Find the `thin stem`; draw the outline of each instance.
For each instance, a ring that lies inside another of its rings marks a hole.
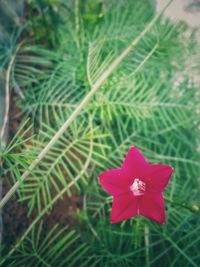
[[[127,79],[132,77],[136,75],[145,64],[154,53],[158,47],[158,46],[157,42],[152,49],[147,55],[144,59],[131,74],[127,77],[125,78]]]
[[[4,136],[6,128],[6,126],[8,122],[9,113],[10,103],[10,88],[9,83],[10,85],[10,79],[12,67],[14,63],[16,56],[23,43],[22,41],[17,47],[14,54],[12,56],[7,69],[6,74],[6,84],[5,89],[6,93],[5,97],[6,107],[4,118],[3,124],[0,135],[0,140],[2,140]]]
[[[92,154],[92,147],[93,145],[91,140],[91,145],[90,154],[89,154],[84,166],[80,173],[75,177],[73,181],[70,182],[68,186],[62,189],[51,201],[39,214],[31,224],[20,239],[17,243],[10,251],[8,254],[8,257],[10,257],[13,253],[21,244],[26,237],[30,232],[32,229],[39,221],[52,207],[62,196],[64,194],[78,181],[85,172],[89,165]]]
[[[41,257],[40,256],[40,255],[36,252],[33,254],[40,264],[41,263],[43,266],[50,267],[52,266],[49,264]]]
[[[61,196],[65,193],[80,179],[87,169],[91,160],[93,148],[93,138],[91,135],[90,151],[87,159],[80,173],[70,182],[68,186],[62,189],[49,203],[39,214],[31,224],[25,232],[21,238],[13,248],[11,249],[6,258],[11,256],[13,253],[20,245],[33,228],[38,222],[52,207],[57,201],[57,200],[61,198]],[[5,261],[1,262],[0,263],[1,264]]]
[[[91,45],[89,42],[88,54],[86,68],[86,73],[88,82],[90,86],[91,88],[93,84],[92,81],[90,74],[89,67],[89,63],[90,49]]]
[[[80,10],[80,5],[79,0],[75,0],[75,5],[74,3],[75,11],[75,26],[76,38],[77,46],[79,50],[80,51],[81,51],[80,38],[80,14],[79,16]],[[81,55],[82,57],[82,54]]]
[[[150,267],[150,262],[149,249],[150,245],[149,247],[150,243],[149,245],[149,226],[146,224],[145,223],[144,230],[144,234],[145,250],[146,266],[146,267]]]
[[[118,66],[129,53],[140,41],[145,35],[148,31],[150,31],[153,26],[167,7],[168,7],[172,0],[170,0],[160,13],[157,14],[147,26],[140,34],[136,39],[134,39],[126,49],[114,60],[108,68],[93,85],[90,91],[85,97],[66,121],[52,138],[45,148],[40,152],[38,156],[31,164],[21,177],[19,181],[16,182],[13,186],[2,199],[0,203],[0,208],[2,208],[8,201],[13,195],[19,187],[22,182],[28,177],[31,172],[44,157],[49,150],[51,149],[58,139],[59,139],[69,126],[79,114],[82,109],[86,106],[96,92],[110,75]]]
[[[102,244],[102,241],[98,235],[96,231],[93,227],[89,220],[87,219],[87,223],[89,227],[89,228],[94,236],[98,239],[98,242],[99,240]],[[83,198],[83,209],[86,214],[87,218],[88,218],[87,209],[87,195],[85,194]]]
[[[75,0],[75,29],[78,36],[80,29],[80,24],[79,9],[79,0]]]

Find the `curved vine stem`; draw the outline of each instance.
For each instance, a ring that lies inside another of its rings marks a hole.
[[[10,104],[10,79],[12,67],[13,65],[18,52],[24,42],[23,40],[17,47],[13,55],[12,56],[7,69],[6,74],[6,78],[5,93],[5,97],[6,107],[5,114],[3,122],[3,125],[0,134],[0,140],[2,140],[5,133],[7,123],[8,123],[9,114]]]

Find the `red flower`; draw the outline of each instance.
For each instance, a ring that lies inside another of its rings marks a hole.
[[[131,147],[126,156],[121,168],[109,170],[100,175],[100,182],[104,189],[113,196],[113,200],[111,216],[111,223],[116,223],[128,219],[137,215],[141,215],[160,223],[165,223],[165,214],[164,201],[162,193],[167,185],[173,171],[173,168],[167,165],[155,164],[149,164],[139,150],[134,147]]]

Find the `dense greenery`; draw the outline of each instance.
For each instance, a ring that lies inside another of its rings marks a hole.
[[[107,78],[89,102],[73,121],[68,128],[17,190],[17,200],[26,203],[29,216],[34,211],[35,219],[21,238],[16,243],[14,247],[7,247],[5,239],[1,266],[118,266],[148,266],[179,267],[200,266],[199,248],[200,244],[199,189],[199,96],[187,65],[187,57],[196,54],[196,47],[193,34],[186,38],[187,27],[183,23],[173,24],[161,17],[139,43]],[[29,0],[25,22],[21,25],[16,25],[12,33],[1,41],[1,65],[6,71],[13,57],[10,79],[11,88],[18,96],[17,103],[23,113],[23,121],[15,137],[1,153],[4,164],[3,175],[4,179],[10,178],[12,185],[17,182],[33,161],[109,67],[120,54],[142,31],[155,15],[155,8],[152,1],[140,0],[98,0],[77,1],[47,0]],[[111,198],[103,191],[98,182],[98,174],[107,169],[119,167],[130,145],[135,145],[144,153],[151,163],[157,162],[169,164],[175,168],[173,177],[165,193],[167,218],[166,224],[161,226],[142,217],[138,217],[120,224],[111,225],[109,221]],[[65,193],[70,197],[74,194],[78,195],[82,205],[76,216],[74,227],[64,227],[57,225],[48,233],[44,231],[44,214],[51,211],[52,207]]]

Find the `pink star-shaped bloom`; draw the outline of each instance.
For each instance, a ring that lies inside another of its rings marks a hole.
[[[113,196],[113,200],[111,216],[111,223],[116,223],[128,219],[137,215],[141,215],[151,219],[162,224],[165,223],[165,212],[164,201],[162,193],[167,185],[174,169],[168,165],[154,164],[148,164],[148,163],[140,151],[134,147],[131,146],[120,169],[111,169],[101,174],[99,178],[101,184],[105,190]]]

